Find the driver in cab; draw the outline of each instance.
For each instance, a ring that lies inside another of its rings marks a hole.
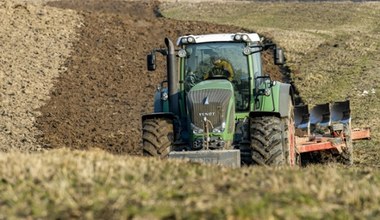
[[[205,80],[211,78],[221,77],[225,77],[230,81],[232,81],[234,77],[234,73],[233,68],[230,62],[225,59],[221,58],[214,58],[212,64],[213,64],[213,68],[203,76]]]

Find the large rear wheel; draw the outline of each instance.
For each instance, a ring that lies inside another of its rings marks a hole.
[[[285,163],[285,158],[282,145],[281,119],[275,116],[262,116],[260,117],[256,117],[251,119],[251,142],[250,146],[251,150],[251,156],[253,164],[264,165],[281,165]]]
[[[150,119],[143,120],[143,133],[142,137],[143,141],[143,156],[151,156],[161,158],[166,158],[170,152],[172,143],[174,138],[173,124],[172,120],[165,118],[154,118]]]
[[[299,155],[296,151],[295,136],[294,119],[293,106],[290,102],[289,111],[289,116],[286,118],[280,118],[276,116],[263,116],[251,118],[250,127],[250,135],[251,141],[250,146],[252,162],[254,164],[275,166],[282,165],[291,165],[289,166],[299,165],[300,160]]]

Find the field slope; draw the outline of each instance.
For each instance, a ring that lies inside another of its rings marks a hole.
[[[380,137],[380,101],[379,97],[380,89],[380,78],[379,74],[380,60],[380,4],[375,2],[371,3],[334,2],[304,3],[290,2],[286,3],[252,2],[244,2],[237,2],[197,4],[192,3],[168,4],[161,7],[161,12],[168,17],[185,20],[211,21],[220,24],[226,24],[239,26],[256,31],[272,39],[285,49],[288,67],[293,71],[292,77],[306,104],[312,105],[334,101],[350,99],[353,127],[370,127],[372,131],[372,141],[355,144],[355,164],[362,166],[379,166],[378,148]]]
[[[30,155],[22,153],[13,153],[0,155],[0,215],[1,219],[12,216],[56,219],[57,218],[67,219],[78,218],[125,219],[129,218],[144,219],[223,219],[227,218],[250,219],[273,219],[277,218],[292,219],[302,218],[313,219],[349,219],[374,218],[380,214],[380,170],[372,168],[347,168],[334,165],[313,166],[299,169],[285,168],[245,167],[238,170],[184,163],[179,161],[160,161],[154,159],[112,155],[103,151],[83,151],[53,150],[48,152]]]
[[[58,54],[60,69],[46,83],[51,89],[49,98],[39,98],[45,105],[41,107],[40,103],[17,114],[10,114],[12,107],[0,106],[2,121],[5,117],[14,126],[24,126],[18,119],[32,112],[40,111],[32,121],[38,125],[37,142],[31,134],[2,132],[7,139],[18,138],[11,146],[19,147],[58,148],[63,145],[68,148],[49,150],[42,149],[37,153],[8,152],[0,154],[0,219],[24,218],[49,219],[276,219],[374,219],[380,215],[380,158],[378,154],[380,106],[378,95],[380,77],[377,73],[380,65],[380,3],[275,3],[240,2],[228,3],[173,3],[160,6],[161,14],[172,19],[154,17],[150,14],[155,5],[150,2],[131,3],[101,0],[52,2],[49,6],[12,3],[0,4],[2,26],[22,18],[14,16],[23,13],[22,19],[45,16],[43,21],[54,25],[52,13],[73,21],[67,28],[69,39],[57,35],[56,46],[65,46],[72,51]],[[239,31],[245,29],[254,30],[272,39],[285,49],[292,76],[305,101],[311,104],[351,98],[353,122],[357,127],[370,126],[373,132],[373,140],[355,143],[354,166],[348,167],[337,164],[314,165],[303,168],[244,167],[240,169],[231,169],[172,161],[165,161],[128,155],[139,150],[139,115],[152,109],[148,98],[163,75],[162,65],[161,74],[148,75],[145,70],[145,55],[151,48],[161,46],[155,40],[190,33]],[[7,103],[31,93],[8,94],[4,85],[14,85],[16,92],[20,83],[15,83],[20,73],[25,77],[32,75],[21,66],[22,71],[1,75],[1,102]],[[34,30],[33,41],[39,42],[39,35],[50,28],[33,29],[28,20],[25,26]],[[8,72],[6,68],[13,68],[1,62],[0,74]],[[5,32],[0,32],[2,39],[7,39]],[[213,21],[214,25],[199,21]],[[66,22],[55,24],[61,28]],[[1,147],[7,150],[7,141]],[[167,28],[156,29],[159,24]],[[194,21],[176,21],[177,19]],[[48,32],[47,36],[56,36]]]

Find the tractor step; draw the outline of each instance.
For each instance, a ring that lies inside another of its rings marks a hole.
[[[241,164],[240,154],[240,150],[201,150],[199,151],[173,151],[169,153],[169,158],[172,159],[183,159],[192,162],[196,163],[209,164],[213,164],[222,166],[227,167],[235,168],[239,168]]]

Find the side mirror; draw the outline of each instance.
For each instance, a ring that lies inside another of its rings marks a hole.
[[[281,48],[277,48],[277,46],[274,50],[274,61],[275,65],[283,65],[285,64],[284,53],[282,49]]]
[[[153,52],[147,55],[147,67],[148,71],[152,71],[156,70],[156,57],[154,53]]]

